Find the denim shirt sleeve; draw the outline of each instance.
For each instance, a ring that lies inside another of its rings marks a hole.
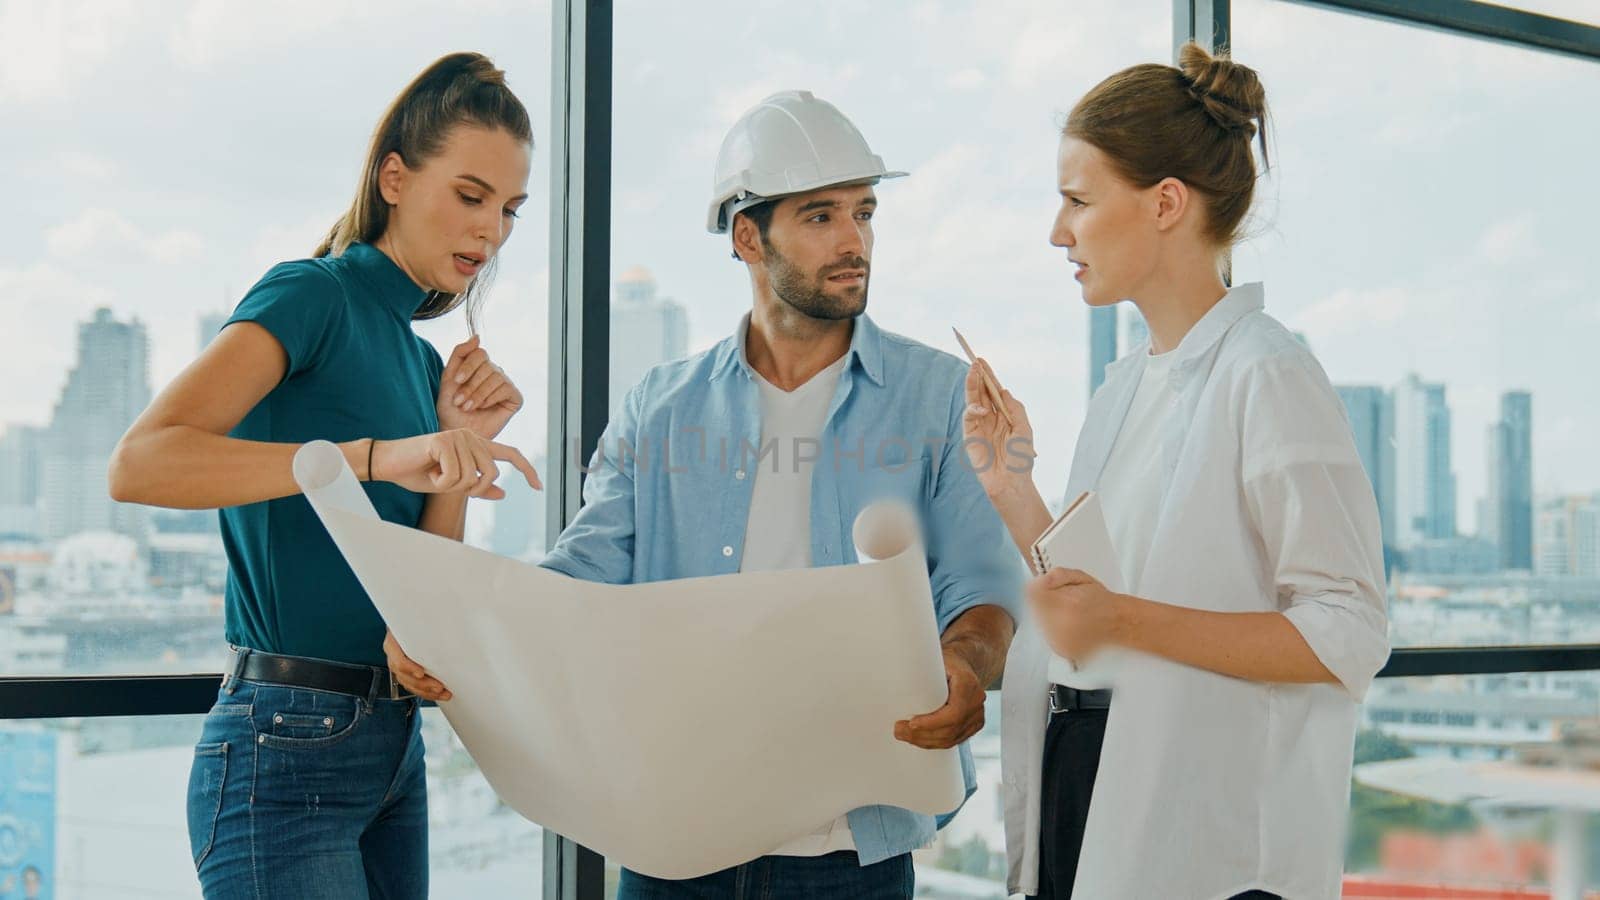
[[[951,401],[946,441],[940,453],[928,521],[929,536],[927,549],[938,627],[941,634],[958,617],[972,607],[984,604],[999,605],[1019,621],[1023,566],[1004,525],[984,491],[966,455],[962,422],[965,405],[964,381],[958,380]]]
[[[636,447],[641,391],[637,386],[628,392],[615,417],[607,426],[589,463],[589,471],[582,491],[584,504],[568,527],[564,529],[552,550],[539,564],[546,568],[582,580],[614,584],[625,584],[634,582],[636,458],[634,454],[617,452],[617,447]]]

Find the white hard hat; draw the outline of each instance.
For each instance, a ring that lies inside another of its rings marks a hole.
[[[903,176],[908,173],[887,170],[881,158],[872,153],[863,136],[837,108],[805,91],[786,91],[769,96],[739,118],[724,138],[717,161],[706,228],[713,233],[726,233],[737,211],[769,200],[831,186]]]

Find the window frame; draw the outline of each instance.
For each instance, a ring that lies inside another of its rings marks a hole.
[[[608,413],[614,0],[552,0],[552,88],[550,264],[549,425],[546,538],[548,547],[581,506],[581,464],[598,444]],[[0,719],[205,714],[213,700],[220,672],[190,675],[0,676]],[[1322,8],[1600,62],[1600,27],[1471,0],[1278,0]],[[1600,670],[1600,644],[1404,648],[1395,650],[1379,678]],[[604,894],[604,858],[549,830],[545,831],[543,900],[599,900]],[[1231,0],[1172,0],[1173,57],[1188,39],[1225,54],[1232,37]]]

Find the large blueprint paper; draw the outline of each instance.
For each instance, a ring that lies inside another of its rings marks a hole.
[[[454,693],[441,707],[491,785],[516,811],[641,873],[667,878],[694,877],[748,861],[857,807],[883,803],[935,815],[955,810],[965,794],[956,750],[928,751],[894,740],[893,722],[941,707],[947,694],[923,550],[909,512],[873,505],[855,523],[859,565],[731,575],[622,586],[585,582],[379,519],[336,446],[320,441],[301,448],[293,463],[296,479],[347,561],[408,654],[437,675]]]

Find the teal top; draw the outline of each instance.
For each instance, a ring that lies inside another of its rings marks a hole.
[[[399,439],[438,431],[436,401],[444,364],[436,349],[412,330],[412,317],[428,296],[392,260],[371,245],[356,243],[338,257],[290,261],[275,266],[248,292],[227,322],[253,322],[267,329],[286,350],[286,377],[249,412],[229,436],[250,441],[299,444],[318,439],[341,442],[364,438]],[[382,619],[304,497],[297,495],[220,510],[221,533],[229,563],[225,597],[225,634],[229,643],[268,652],[371,665],[384,664]],[[387,482],[362,485],[382,519],[415,528],[419,522],[425,496]]]

